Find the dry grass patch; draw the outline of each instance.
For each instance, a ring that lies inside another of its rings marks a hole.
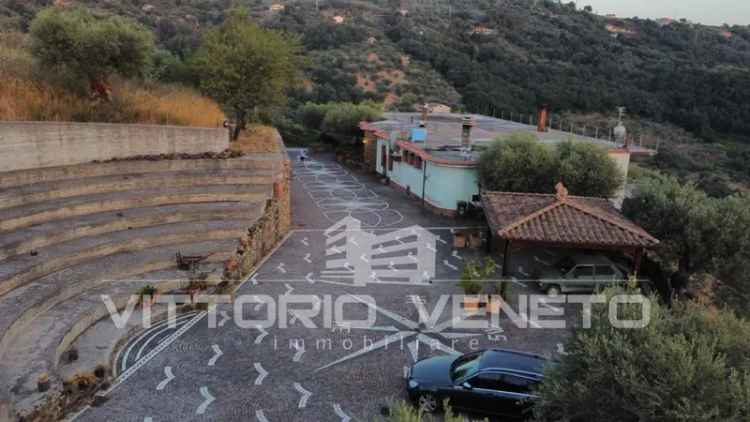
[[[268,153],[281,152],[281,145],[280,136],[278,132],[275,128],[268,126],[256,124],[257,125],[249,125],[246,130],[242,132],[237,140],[233,142],[230,148],[233,151],[245,153]]]

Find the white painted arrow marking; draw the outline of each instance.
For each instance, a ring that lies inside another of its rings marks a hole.
[[[313,277],[313,273],[311,272],[306,275],[305,279],[308,283],[313,284],[315,283],[315,281]]]
[[[452,254],[452,258],[453,257],[459,260],[463,260],[464,259],[460,256],[458,251],[457,250],[453,250]]]
[[[452,269],[453,270],[458,270],[458,268],[450,263],[448,260],[444,260],[443,263],[446,266]]]
[[[256,324],[256,328],[262,333],[255,339],[254,343],[255,345],[259,345],[262,341],[268,334],[268,332],[264,330],[263,326],[257,325]]]
[[[287,272],[285,268],[285,265],[282,261],[277,267],[277,270],[282,273],[284,274],[288,273]]]
[[[389,264],[389,269],[391,269],[393,271],[397,271],[399,270],[395,268],[395,263],[392,261],[390,261]]]
[[[207,387],[204,386],[200,388],[200,394],[204,397],[205,401],[200,405],[196,411],[196,414],[200,415],[204,414],[208,407],[215,399],[210,393]]]
[[[216,362],[223,354],[223,353],[218,345],[215,344],[211,346],[215,354],[211,358],[208,363],[208,367],[214,366]]]
[[[341,422],[347,422],[351,421],[351,417],[346,414],[338,403],[334,403],[333,405],[334,411],[339,418],[340,418]]]
[[[303,244],[306,246],[309,246],[308,237],[306,237],[302,239],[301,242]]]
[[[262,366],[261,363],[257,362],[253,364],[255,369],[259,374],[254,383],[254,385],[258,386],[262,385],[263,380],[267,377],[268,373]]]
[[[436,236],[436,240],[441,243],[443,244],[447,244],[448,243],[439,236]]]
[[[360,257],[361,260],[366,263],[369,263],[369,260],[367,259],[366,254],[363,253]]]
[[[269,422],[269,421],[266,417],[263,410],[257,410],[256,413],[256,418],[258,421],[259,422]]]
[[[294,289],[290,284],[286,283],[284,284],[287,290],[286,291],[284,294],[284,296],[286,296],[290,294]]]
[[[157,391],[160,391],[164,389],[175,377],[173,374],[172,369],[169,365],[164,368],[164,373],[166,378],[159,383],[156,388]]]
[[[356,241],[355,238],[351,237],[353,238],[349,238],[349,242],[356,246],[360,246],[359,245]]]
[[[257,274],[254,274],[251,278],[250,280],[252,285],[258,285]]]
[[[524,277],[528,277],[531,275],[525,271],[522,265],[518,267],[518,272],[524,276]]]
[[[304,258],[303,258],[306,262],[311,264],[312,262],[311,258],[310,260],[311,254],[309,253],[307,253]]]
[[[305,389],[304,389],[300,383],[294,383],[294,387],[302,396],[299,401],[298,406],[299,409],[305,408],[308,400],[312,394],[311,392]]]
[[[220,313],[222,320],[218,323],[218,327],[223,327],[230,318],[230,317],[227,311],[223,311],[223,309]]]
[[[565,351],[564,346],[562,343],[557,343],[557,350],[558,354],[562,355],[566,355],[569,354]]]

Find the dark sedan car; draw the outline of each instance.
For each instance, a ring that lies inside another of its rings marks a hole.
[[[418,362],[410,369],[407,379],[407,390],[410,398],[425,412],[435,412],[447,398],[452,408],[467,411],[518,418],[524,417],[532,403],[536,398],[531,389],[543,379],[543,369],[550,362],[539,355],[497,349],[475,352],[459,356],[443,356],[426,359]]]

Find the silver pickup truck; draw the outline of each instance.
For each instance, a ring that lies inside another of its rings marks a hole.
[[[553,296],[563,293],[578,293],[599,291],[612,286],[626,284],[629,280],[630,275],[626,268],[603,255],[575,255],[562,258],[555,264],[540,271],[538,278],[538,286],[549,295]],[[651,282],[647,279],[638,278],[638,282],[643,292],[648,293],[651,289]]]

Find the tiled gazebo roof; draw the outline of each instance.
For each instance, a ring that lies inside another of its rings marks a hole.
[[[543,194],[496,192],[486,192],[482,194],[482,201],[489,224],[494,234],[504,239],[575,246],[618,247],[652,247],[660,242],[634,223],[623,216],[608,200],[600,198],[569,196],[563,184],[557,184],[557,194]]]

